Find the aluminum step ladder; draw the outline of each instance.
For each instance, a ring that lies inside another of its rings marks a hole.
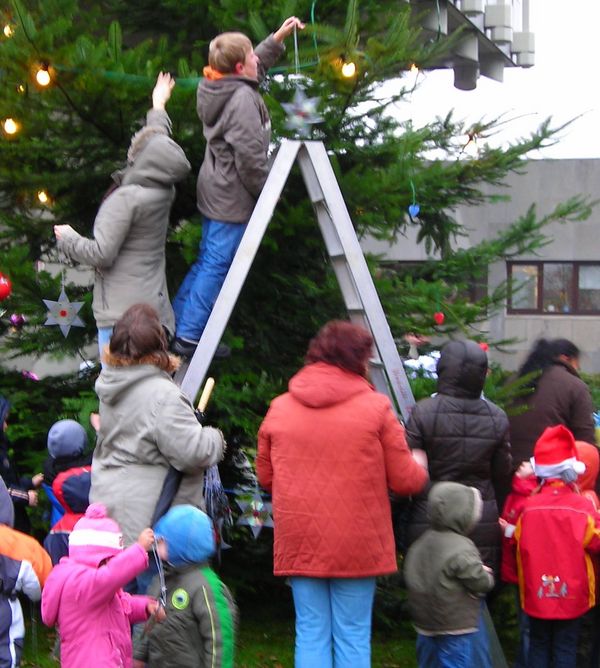
[[[389,396],[395,408],[406,421],[414,404],[414,398],[392,335],[330,161],[323,143],[319,141],[284,140],[280,146],[267,179],[193,357],[187,367],[183,366],[175,377],[185,394],[193,401],[203,382],[217,347],[220,341],[293,165],[298,161],[342,294],[351,321],[364,327],[371,332],[375,343],[373,357],[370,361],[370,377],[377,390]]]

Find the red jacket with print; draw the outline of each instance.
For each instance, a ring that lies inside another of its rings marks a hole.
[[[526,613],[534,617],[544,619],[573,619],[579,617],[596,604],[595,573],[589,552],[600,552],[600,516],[594,512],[591,502],[561,481],[547,479],[539,493],[527,498],[515,531],[515,538],[517,546],[517,561],[521,606]]]
[[[513,538],[515,529],[527,499],[535,490],[538,486],[538,479],[534,474],[523,479],[515,474],[512,481],[512,489],[505,502],[501,517],[509,523],[504,530],[502,545],[502,556],[500,572],[502,581],[513,584],[518,584],[518,578],[515,549]]]

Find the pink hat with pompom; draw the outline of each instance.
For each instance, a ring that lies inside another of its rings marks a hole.
[[[84,516],[75,525],[69,537],[69,555],[73,557],[87,555],[96,557],[100,560],[116,555],[123,550],[123,537],[118,523],[112,519],[108,517],[106,507],[98,502],[89,505]]]

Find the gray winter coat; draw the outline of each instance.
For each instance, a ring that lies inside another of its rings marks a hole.
[[[203,475],[206,468],[218,462],[222,458],[225,442],[219,429],[201,426],[196,419],[192,405],[167,373],[151,363],[128,366],[110,366],[116,362],[109,355],[95,386],[100,402],[100,428],[92,464],[90,501],[103,503],[122,529],[126,547],[136,541],[140,532],[149,525],[166,475],[170,465],[185,474],[173,505],[187,503],[203,508]]]
[[[130,305],[143,302],[151,305],[158,311],[161,322],[170,332],[174,332],[174,316],[168,293],[165,271],[165,245],[170,211],[175,195],[174,184],[186,177],[191,167],[182,149],[166,134],[157,134],[152,136],[131,165],[123,172],[120,186],[104,200],[95,219],[92,239],[85,238],[74,231],[66,231],[57,245],[71,260],[96,267],[93,302],[93,312],[98,327],[112,327]],[[147,124],[160,127],[169,134],[171,125],[167,112],[151,109],[147,115]]]
[[[206,142],[205,156],[199,172],[197,187],[198,208],[205,217],[221,221],[240,223],[248,222],[268,174],[269,169],[267,156],[271,135],[271,123],[267,108],[258,89],[259,82],[243,76],[226,75],[216,80],[202,79],[197,90],[197,112],[203,124],[203,131]],[[259,59],[259,81],[263,79],[267,69],[273,65],[284,51],[284,46],[270,36],[256,47],[255,52]]]
[[[446,482],[435,484],[430,491],[428,505],[431,527],[409,549],[403,564],[404,575],[408,591],[408,604],[417,631],[424,635],[443,635],[475,632],[478,627],[480,604],[478,598],[492,589],[494,582],[492,574],[485,570],[479,553],[473,541],[466,537],[481,516],[481,498],[477,489],[456,483]]]
[[[438,374],[437,395],[420,401],[414,408],[406,427],[407,440],[410,447],[424,449],[427,453],[430,482],[452,481],[475,487],[480,491],[484,503],[482,519],[472,533],[472,538],[479,549],[486,564],[497,571],[500,562],[501,532],[498,523],[497,493],[510,483],[512,468],[508,418],[503,410],[481,397],[488,366],[486,353],[473,341],[452,341],[444,346],[437,368]],[[408,531],[408,542],[412,542],[427,529],[426,493],[414,499]]]

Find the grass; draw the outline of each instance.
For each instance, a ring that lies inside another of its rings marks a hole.
[[[294,616],[290,594],[279,592],[274,600],[252,600],[241,602],[240,623],[236,653],[236,668],[292,668],[294,648]],[[402,607],[391,613],[393,620],[383,618],[380,601],[374,625],[372,645],[372,668],[416,668],[415,647],[415,635]],[[58,668],[59,663],[51,657],[55,638],[54,631],[46,628],[40,621],[39,606],[35,606],[33,616],[26,601],[23,609],[27,620],[27,632],[24,655],[22,664],[23,668]],[[508,659],[510,658],[516,641],[513,616],[514,608],[512,591],[506,590],[499,595],[494,606],[495,623]]]

